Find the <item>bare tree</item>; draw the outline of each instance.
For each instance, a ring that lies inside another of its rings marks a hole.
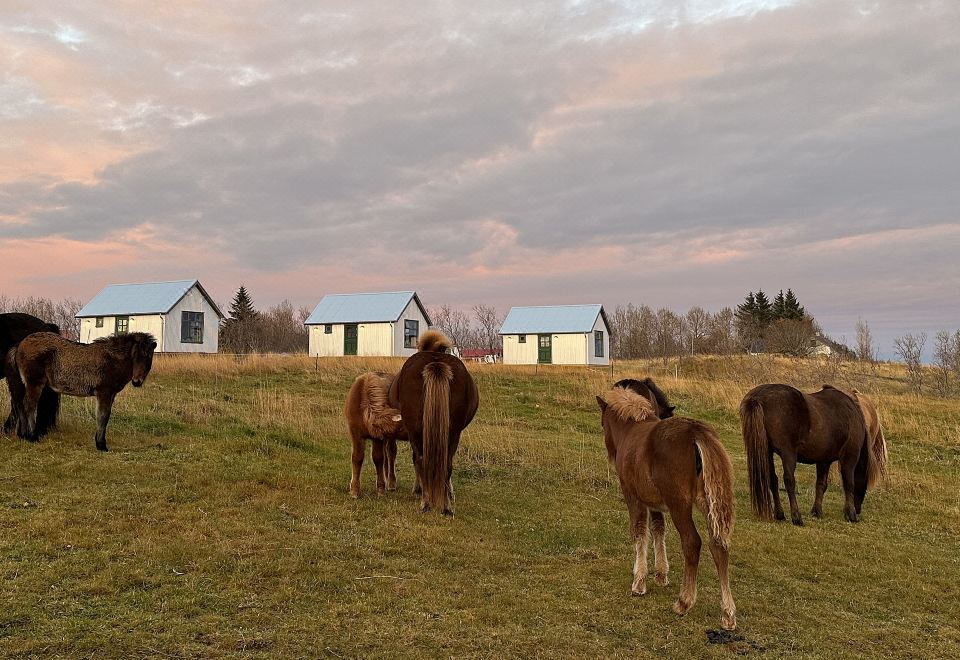
[[[705,341],[708,333],[708,327],[710,323],[710,315],[702,308],[698,306],[694,306],[687,312],[684,323],[687,346],[691,355],[703,350]]]
[[[477,305],[473,307],[474,317],[477,324],[477,338],[479,346],[493,352],[500,351],[501,339],[499,335],[499,330],[503,323],[503,319],[498,313],[495,307],[483,305]]]
[[[856,326],[856,335],[857,339],[856,350],[857,359],[864,362],[872,363],[876,361],[876,349],[870,328],[865,320],[858,318]]]
[[[906,366],[908,382],[913,390],[918,394],[922,391],[923,379],[923,373],[921,359],[923,349],[927,338],[926,333],[922,332],[916,335],[907,334],[894,340],[895,352]]]
[[[765,347],[767,351],[793,356],[802,357],[810,354],[811,345],[816,336],[813,320],[807,317],[802,319],[782,319],[772,322],[764,332]]]
[[[729,354],[735,351],[736,345],[736,318],[732,309],[728,307],[721,310],[712,316],[710,321],[709,336],[708,340],[710,345],[710,350],[717,354]]]
[[[430,309],[430,315],[434,325],[450,338],[454,345],[459,348],[464,348],[469,344],[472,327],[469,316],[460,310],[445,304]]]
[[[951,395],[951,374],[956,362],[955,347],[952,335],[946,331],[939,331],[934,339],[933,353],[934,375],[934,385],[937,392],[940,396],[947,397]]]
[[[26,313],[48,322],[58,325],[63,336],[76,341],[79,337],[80,322],[75,316],[82,306],[81,301],[69,297],[58,301],[41,297],[11,298],[0,294],[0,312],[17,312]]]

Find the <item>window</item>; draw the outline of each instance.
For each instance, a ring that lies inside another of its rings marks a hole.
[[[525,334],[522,334],[518,335],[518,343],[526,343],[526,336]]]
[[[332,334],[332,324],[325,324],[324,327],[324,334]]]
[[[404,347],[409,349],[416,348],[416,346],[419,334],[419,321],[415,320],[404,320]]]
[[[104,318],[102,317],[96,317],[95,324],[96,328],[102,328],[104,325]]]
[[[181,321],[181,342],[186,343],[203,344],[203,312],[199,312],[183,311]]]
[[[604,357],[604,335],[603,331],[594,331],[595,351],[595,357]]]
[[[129,316],[118,316],[115,320],[115,334],[118,335],[125,334],[129,332]]]

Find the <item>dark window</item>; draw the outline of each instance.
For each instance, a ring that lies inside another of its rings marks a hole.
[[[404,320],[404,347],[409,349],[416,348],[416,346],[419,334],[419,321],[415,320]]]
[[[595,347],[595,357],[604,357],[604,335],[603,331],[594,331]]]
[[[332,324],[325,324],[324,327],[324,334],[332,334],[333,330],[332,329]]]
[[[518,343],[526,343],[526,336],[525,334],[522,334],[518,335]]]
[[[102,328],[104,325],[104,318],[102,317],[96,317],[95,324],[96,328]]]
[[[186,343],[203,344],[203,312],[199,312],[183,311],[181,323],[181,342]]]
[[[129,317],[125,316],[118,316],[115,320],[115,334],[119,335],[121,334],[125,334],[129,332]]]

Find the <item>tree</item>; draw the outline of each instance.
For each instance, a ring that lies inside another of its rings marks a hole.
[[[698,350],[703,350],[703,345],[707,336],[710,319],[710,315],[702,308],[698,306],[694,306],[687,313],[685,319],[685,327],[686,343],[691,355],[696,354]]]
[[[951,372],[956,360],[953,338],[949,332],[942,331],[937,333],[934,340],[933,355],[935,389],[940,396],[947,397],[951,395]]]
[[[435,327],[442,331],[453,343],[455,347],[460,348],[466,347],[470,341],[472,329],[470,318],[462,311],[446,305],[430,308],[430,315]]]
[[[734,311],[727,307],[711,316],[708,340],[712,352],[719,354],[728,354],[733,352],[736,347],[736,328]]]
[[[770,323],[764,334],[765,350],[792,356],[802,357],[810,354],[811,345],[816,336],[816,332],[812,318],[797,319],[783,318]]]
[[[864,362],[873,363],[876,359],[876,351],[871,331],[866,321],[858,318],[856,326],[857,343],[856,348],[856,353],[857,359]]]
[[[806,318],[807,315],[804,307],[800,305],[795,295],[789,287],[784,298],[783,308],[783,318],[795,320],[800,320]]]
[[[922,352],[927,338],[926,333],[921,332],[917,335],[907,334],[894,340],[895,353],[900,357],[906,367],[908,382],[913,390],[918,394],[922,392],[923,378],[923,373],[921,361]]]
[[[241,322],[257,317],[257,312],[254,307],[252,299],[246,289],[242,284],[237,291],[232,301],[229,313],[229,319],[234,321]]]
[[[786,309],[785,298],[783,290],[781,289],[773,301],[772,314],[773,319],[776,320],[787,318],[786,313]]]
[[[240,354],[259,351],[263,349],[259,314],[255,309],[251,296],[242,284],[237,291],[230,306],[229,316],[220,329],[220,346],[222,351]]]
[[[504,320],[499,315],[495,307],[483,305],[478,305],[473,307],[474,317],[477,323],[477,338],[479,346],[492,352],[500,352],[500,341],[499,330]]]
[[[761,328],[765,329],[768,324],[773,320],[773,309],[772,305],[764,292],[760,289],[754,296],[755,302],[755,317]]]

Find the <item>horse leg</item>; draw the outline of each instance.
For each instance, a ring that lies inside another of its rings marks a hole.
[[[420,476],[420,465],[415,451],[412,446],[412,461],[414,466],[415,478],[415,483],[412,491],[415,496],[422,496],[422,484]]]
[[[376,473],[376,485],[378,495],[384,495],[386,487],[386,473],[384,443],[382,440],[373,440],[372,445],[372,455]]]
[[[106,429],[111,415],[112,405],[117,394],[113,392],[97,392],[97,417],[98,425],[95,440],[96,448],[100,451],[107,451],[106,436]]]
[[[39,399],[42,392],[43,384],[37,385],[25,386],[20,413],[20,420],[18,434],[21,438],[31,441],[37,441],[36,430]]]
[[[669,584],[668,571],[669,573],[669,565],[666,551],[665,534],[665,520],[662,512],[656,511],[650,511],[650,518],[651,528],[654,545],[655,569],[655,575],[654,579],[656,583],[661,586],[665,586]]]
[[[817,464],[816,468],[817,472],[815,498],[813,506],[811,510],[811,515],[817,518],[822,518],[822,505],[824,494],[828,486],[828,480],[831,462],[822,462]]]
[[[397,443],[394,438],[386,442],[386,466],[387,470],[386,477],[386,491],[396,491],[396,485],[395,463],[397,452]]]
[[[855,512],[860,516],[863,501],[867,490],[869,462],[872,458],[869,454],[872,450],[869,441],[865,441],[862,446],[860,455],[854,471],[854,500]]]
[[[847,456],[842,456],[840,463],[841,478],[843,487],[845,500],[844,507],[844,518],[849,522],[858,522],[859,519],[856,510],[854,498],[855,482],[855,473],[856,465],[854,460]]]
[[[720,583],[721,595],[721,624],[724,629],[731,630],[736,629],[736,609],[729,583],[728,565],[729,553],[728,549],[718,542],[709,534],[709,547],[716,566]]]
[[[22,415],[22,404],[25,391],[18,372],[15,370],[8,370],[7,377],[7,383],[10,396],[10,413],[3,426],[4,433],[10,434],[19,426]]]
[[[643,596],[646,592],[649,512],[648,508],[632,497],[627,503],[630,515],[631,535],[634,542],[635,554],[635,559],[633,571],[633,580],[631,590],[633,596]]]
[[[361,472],[364,459],[366,442],[362,434],[351,429],[352,451],[352,475],[350,485],[350,493],[353,498],[359,498],[361,490]]]
[[[678,599],[673,606],[674,611],[679,615],[683,615],[695,604],[697,595],[697,576],[700,553],[702,545],[701,539],[696,529],[692,514],[692,507],[688,502],[679,507],[671,507],[670,511],[673,522],[680,536],[684,557],[683,585]]]
[[[794,455],[784,452],[781,456],[783,471],[783,479],[786,487],[791,509],[791,518],[794,525],[802,526],[803,522],[797,501],[795,476],[796,458]]]
[[[769,459],[770,488],[774,504],[774,513],[776,520],[785,520],[785,517],[780,497],[779,489],[779,485],[776,472],[773,452],[769,452]]]
[[[453,460],[459,445],[460,437],[460,433],[455,433],[450,436],[448,451],[446,501],[443,510],[443,515],[454,516],[453,505],[455,497],[452,481]]]

